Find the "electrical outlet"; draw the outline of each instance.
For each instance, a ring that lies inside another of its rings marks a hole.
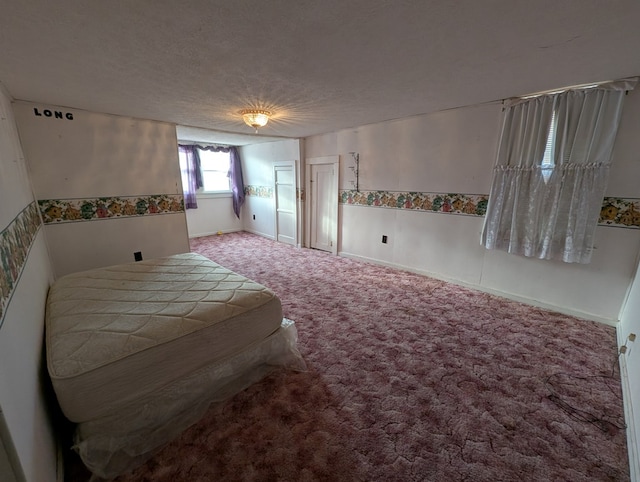
[[[137,261],[142,261],[142,252],[140,251],[136,252],[134,252],[134,259],[137,263]]]
[[[254,221],[256,218],[255,214],[252,214],[254,215],[252,216]]]
[[[387,235],[382,235],[382,242],[383,244],[387,244]]]

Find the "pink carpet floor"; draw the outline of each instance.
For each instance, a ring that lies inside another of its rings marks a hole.
[[[119,477],[118,481],[586,481],[629,481],[629,473],[614,328],[532,307],[418,275],[294,247],[246,233],[235,233],[192,240],[192,250],[272,288],[281,297],[285,316],[295,321],[299,336],[299,348],[308,366],[308,372],[276,372],[223,404],[211,408],[205,417],[136,471]],[[69,480],[87,480],[87,474],[72,459]]]

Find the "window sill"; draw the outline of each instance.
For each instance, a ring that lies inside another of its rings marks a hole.
[[[230,191],[221,191],[219,192],[197,192],[196,194],[196,198],[199,199],[209,199],[224,198],[228,198],[232,197],[232,192]]]

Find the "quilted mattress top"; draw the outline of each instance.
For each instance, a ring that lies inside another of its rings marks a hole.
[[[120,265],[76,273],[62,277],[52,285],[48,298],[46,320],[47,365],[52,379],[66,379],[102,367],[133,354],[182,337],[264,305],[277,298],[273,292],[262,285],[230,271],[199,254],[187,253],[158,259]]]

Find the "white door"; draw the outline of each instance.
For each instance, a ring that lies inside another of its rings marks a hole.
[[[296,203],[295,174],[293,162],[289,164],[278,165],[274,165],[275,192],[276,208],[276,239],[281,242],[294,245],[296,244],[296,236],[297,228],[296,221],[297,217],[296,210]]]
[[[321,250],[337,253],[337,209],[338,203],[337,180],[337,163],[332,162],[328,163],[308,163],[310,198],[310,247]]]

